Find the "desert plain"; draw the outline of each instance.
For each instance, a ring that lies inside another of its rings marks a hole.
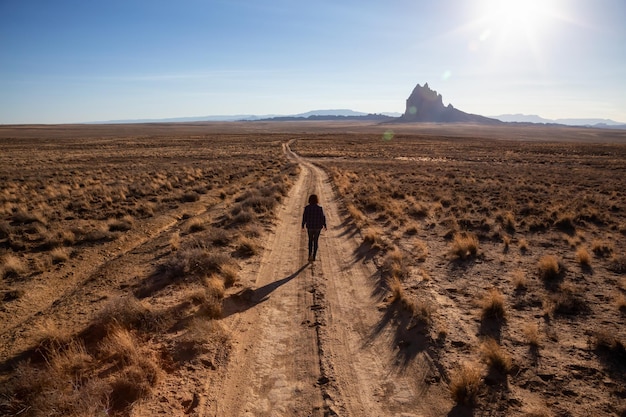
[[[358,122],[234,122],[153,124],[0,126],[0,414],[10,416],[530,416],[626,416],[626,131],[537,125],[381,124]],[[311,192],[319,195],[329,226],[322,234],[318,260],[307,262],[306,233],[301,230],[301,213]]]

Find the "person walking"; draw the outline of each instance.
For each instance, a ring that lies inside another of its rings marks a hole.
[[[322,207],[318,204],[319,202],[317,195],[313,194],[308,199],[309,204],[305,207],[302,219],[302,229],[307,228],[308,236],[308,261],[310,262],[315,261],[318,248],[318,241],[322,228],[327,230],[325,214]]]

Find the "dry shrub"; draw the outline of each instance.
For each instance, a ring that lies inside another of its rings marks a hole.
[[[417,240],[413,245],[413,252],[412,254],[415,259],[419,262],[425,262],[426,259],[428,255],[428,248],[427,244],[423,241],[421,240]]]
[[[374,249],[380,250],[385,248],[386,246],[383,239],[384,233],[380,228],[376,227],[368,227],[363,233],[363,239],[365,243],[369,245]]]
[[[213,244],[217,246],[224,247],[230,244],[232,238],[230,233],[225,230],[221,228],[212,228],[210,232],[208,240]],[[249,225],[249,231],[251,228]]]
[[[455,233],[452,244],[451,254],[457,258],[463,260],[477,256],[478,248],[479,244],[477,236],[472,233],[466,232]]]
[[[212,319],[217,319],[221,317],[223,305],[222,303],[225,293],[225,288],[224,281],[219,277],[215,275],[210,276],[205,278],[203,282],[205,286],[201,289],[196,289],[189,294],[189,298],[196,304],[199,304],[199,314]]]
[[[547,282],[553,281],[561,277],[562,268],[560,264],[559,260],[556,256],[552,255],[545,255],[541,257],[538,263],[538,269],[539,275],[541,279]]]
[[[181,203],[182,202],[195,202],[199,200],[200,199],[200,195],[196,192],[194,191],[190,191],[192,192],[187,192],[183,194],[180,198]]]
[[[352,219],[357,227],[362,228],[366,223],[366,218],[364,214],[353,204],[352,203],[348,203],[346,207],[349,214]]]
[[[391,295],[388,301],[390,304],[397,303],[404,309],[410,313],[413,318],[419,322],[426,324],[432,323],[433,305],[422,300],[411,300],[404,289],[401,281],[396,277],[391,277],[388,281],[388,285]]]
[[[42,213],[35,211],[31,212],[26,209],[22,207],[18,207],[13,214],[12,221],[17,224],[28,224],[35,223],[46,224],[46,219]]]
[[[413,236],[417,235],[419,231],[419,229],[418,225],[414,222],[409,222],[404,232],[406,235]]]
[[[610,256],[613,252],[613,246],[611,243],[607,243],[599,240],[595,240],[592,242],[592,246],[591,248],[593,253],[598,257],[602,258]]]
[[[257,244],[251,239],[246,237],[241,237],[239,240],[236,251],[239,256],[250,257],[259,254],[259,248]]]
[[[204,282],[206,289],[207,294],[212,297],[219,299],[223,299],[225,294],[225,285],[224,281],[217,276],[213,275],[214,276],[207,277]]]
[[[522,329],[522,331],[529,345],[536,348],[540,346],[540,336],[539,327],[535,322],[526,323]]]
[[[2,265],[0,267],[0,277],[17,277],[23,275],[27,272],[27,268],[22,260],[18,257],[14,255],[9,254],[5,255],[2,261]]]
[[[405,293],[402,283],[398,277],[392,276],[388,281],[388,286],[391,294],[390,303],[399,302],[403,302],[407,299]]]
[[[66,375],[79,376],[86,371],[94,359],[87,351],[84,345],[81,341],[72,340],[65,347],[52,350],[47,357],[47,362],[50,368],[58,375]]]
[[[417,219],[421,219],[427,217],[430,213],[429,207],[425,204],[421,202],[412,202],[406,212],[410,217]]]
[[[504,246],[504,251],[505,253],[509,251],[511,241],[511,237],[506,235],[502,237],[502,239]]]
[[[193,247],[177,251],[175,255],[159,268],[172,279],[186,278],[199,279],[212,273],[219,272],[227,265],[232,264],[233,260],[227,255],[218,253],[214,253],[205,248],[199,247]]]
[[[131,216],[127,215],[120,219],[110,219],[108,222],[108,230],[111,232],[118,232],[116,231],[122,232],[131,230],[134,224],[134,220]]]
[[[115,411],[128,411],[136,401],[148,397],[152,390],[152,387],[157,384],[161,376],[161,371],[153,359],[144,355],[136,362],[126,367],[118,376],[114,378],[110,385],[111,389],[111,393],[109,398],[111,409]]]
[[[621,368],[626,367],[626,344],[615,335],[615,332],[611,332],[606,330],[599,330],[594,333],[588,342],[594,350],[612,363],[619,364]]]
[[[564,213],[560,214],[554,222],[554,226],[558,229],[564,232],[569,233],[574,233],[575,229],[575,218],[574,214],[570,213]]]
[[[512,272],[512,282],[516,290],[523,290],[527,288],[528,286],[528,280],[526,275],[524,271],[520,270],[519,270]]]
[[[389,251],[386,256],[384,262],[384,269],[389,276],[401,279],[405,279],[408,275],[408,271],[404,261],[404,256],[400,249],[396,247]]]
[[[512,211],[506,211],[506,212],[499,214],[496,218],[497,221],[501,223],[504,228],[510,232],[514,232],[516,227],[515,216]]]
[[[496,340],[488,336],[481,345],[481,351],[482,357],[489,367],[495,369],[504,375],[509,372],[512,366],[512,362],[511,358],[505,350],[500,346]]]
[[[224,264],[220,269],[220,275],[223,279],[225,287],[229,288],[236,284],[239,280],[239,273],[238,269],[235,265],[231,264]]]
[[[66,248],[54,248],[50,253],[52,260],[54,264],[62,263],[68,261],[70,257],[70,250]]]
[[[576,252],[576,261],[582,266],[589,267],[591,264],[591,256],[589,252],[588,252],[586,248],[579,248]]]
[[[569,283],[566,283],[559,286],[558,290],[554,293],[550,295],[552,309],[552,313],[562,315],[576,315],[589,312],[590,309],[587,303],[583,297],[583,293],[581,289],[574,285]]]
[[[162,317],[158,314],[153,312],[140,301],[129,295],[128,297],[120,297],[113,300],[106,304],[102,310],[96,315],[93,321],[93,325],[107,330],[116,328],[118,326],[129,330],[136,329],[148,332],[160,329],[162,325]]]
[[[82,360],[86,359],[81,352],[79,360],[75,360],[69,355],[62,359],[55,359],[61,362],[68,361],[60,367],[61,363],[42,368],[35,367],[27,363],[23,363],[18,366],[11,380],[0,387],[0,397],[8,400],[0,402],[0,410],[5,415],[15,416],[24,415],[36,417],[53,416],[94,416],[107,414],[109,407],[107,400],[111,392],[111,388],[104,380],[86,378],[81,375],[73,375],[76,369],[71,366],[72,361],[76,366]],[[70,373],[59,372],[69,365]]]
[[[71,337],[69,333],[65,328],[58,325],[50,319],[46,319],[35,326],[34,333],[34,338],[38,341],[36,349],[43,354],[47,354],[56,351],[62,346],[66,345],[70,341]]]
[[[481,388],[481,372],[479,366],[474,364],[464,364],[451,373],[449,387],[453,399],[457,404],[470,406],[475,404],[476,398]]]
[[[173,251],[177,251],[180,247],[181,242],[180,233],[178,232],[174,232],[171,236],[169,242],[170,245]]]
[[[252,222],[255,218],[254,213],[248,208],[244,209],[234,210],[232,211],[233,216],[231,219],[231,225],[233,226],[246,224]]]
[[[200,219],[197,218],[193,218],[189,223],[187,229],[188,233],[193,233],[205,230],[206,226],[205,222]]]
[[[411,311],[413,318],[422,323],[429,325],[433,322],[433,313],[434,309],[432,304],[427,302],[419,299],[411,304]]]
[[[485,293],[479,302],[482,309],[482,314],[483,318],[493,318],[499,320],[504,320],[506,317],[506,311],[504,301],[504,296],[499,290],[495,288],[491,288]]]
[[[529,244],[526,238],[520,238],[518,242],[518,246],[521,252],[523,253],[528,251],[529,249]]]
[[[127,329],[120,327],[115,327],[110,330],[108,336],[100,343],[100,353],[106,357],[126,365],[137,363],[142,356],[138,348],[138,341],[134,335]]]
[[[617,257],[617,256],[612,259],[608,267],[609,270],[618,274],[626,274],[626,256],[624,255]]]

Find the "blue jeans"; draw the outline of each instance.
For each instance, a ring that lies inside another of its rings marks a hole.
[[[318,242],[321,231],[321,229],[307,229],[309,241],[308,243],[308,247],[309,257],[312,257],[314,261],[315,259],[318,248]]]

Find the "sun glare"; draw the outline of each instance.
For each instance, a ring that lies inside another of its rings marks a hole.
[[[514,44],[524,40],[535,39],[545,34],[548,27],[549,18],[552,13],[553,2],[544,0],[489,0],[482,3],[480,14],[485,25],[485,28],[481,36],[481,40],[485,40],[493,36],[497,37],[499,42],[507,44]]]

